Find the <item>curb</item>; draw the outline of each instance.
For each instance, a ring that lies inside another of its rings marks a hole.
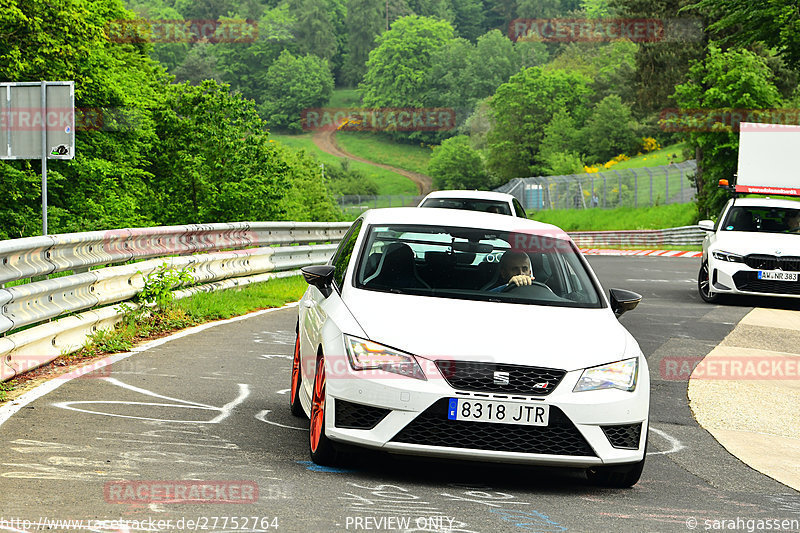
[[[800,311],[760,308],[755,308],[743,318],[730,334],[694,368],[688,383],[689,406],[699,425],[705,429],[730,453],[752,468],[796,490],[800,490],[800,414],[797,410],[800,400]]]
[[[591,248],[587,249],[581,248],[580,251],[585,255],[621,256],[648,256],[671,257],[696,258],[702,257],[702,251],[661,250],[641,250],[619,249],[603,249]]]

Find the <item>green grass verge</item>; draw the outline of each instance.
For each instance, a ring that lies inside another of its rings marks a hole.
[[[336,134],[337,143],[346,151],[361,158],[419,173],[426,174],[432,151],[430,147],[395,142],[376,133],[360,132],[349,132],[343,131]]]
[[[360,162],[351,160],[350,168],[361,172],[365,175],[372,178],[378,185],[378,195],[414,195],[418,194],[417,186],[410,179],[391,171]],[[326,153],[317,148],[312,139],[312,133],[297,135],[286,135],[270,133],[270,138],[296,149],[302,149],[326,165],[340,165],[341,158]]]
[[[301,276],[293,276],[245,286],[240,289],[230,289],[205,293],[199,293],[173,303],[164,309],[148,314],[130,313],[110,331],[99,331],[90,337],[86,345],[80,351],[62,358],[69,362],[110,353],[128,351],[138,342],[151,338],[161,336],[177,330],[214,320],[224,319],[262,309],[282,306],[286,303],[299,300],[308,286]]]
[[[361,107],[361,99],[359,91],[356,89],[347,89],[343,88],[341,89],[335,89],[326,107],[332,107],[336,108],[347,107]]]
[[[662,206],[635,208],[628,207],[611,209],[582,209],[542,210],[528,215],[532,219],[556,225],[566,231],[634,230],[639,229],[660,229],[694,224],[698,218],[695,204],[689,204],[673,204]]]
[[[639,156],[631,157],[631,159],[619,163],[611,167],[619,170],[627,168],[637,168],[667,165],[671,161],[676,163],[686,160],[682,153],[686,145],[685,143],[678,143],[663,148],[660,150],[647,153]]]
[[[270,281],[246,286],[239,290],[227,290],[196,294],[188,298],[176,302],[176,306],[181,309],[191,318],[199,322],[211,320],[224,319],[248,313],[259,309],[283,306],[287,303],[299,300],[308,286],[302,276],[291,276],[293,277],[275,279]]]

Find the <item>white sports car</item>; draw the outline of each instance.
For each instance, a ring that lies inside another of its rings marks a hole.
[[[391,453],[585,468],[590,479],[608,486],[631,486],[639,480],[645,457],[650,391],[648,365],[637,343],[616,317],[638,305],[639,294],[612,288],[608,302],[594,273],[567,234],[554,226],[508,216],[444,209],[395,208],[370,210],[356,220],[328,264],[302,269],[310,285],[300,302],[290,393],[292,414],[310,417],[310,451],[312,460],[322,465],[336,462],[341,444],[374,448]]]
[[[698,278],[699,295],[707,302],[716,302],[721,295],[750,295],[800,297],[800,203],[795,201],[764,198],[731,199],[723,209],[717,224],[709,220],[700,221],[699,226],[708,232],[704,240],[701,266]]]
[[[490,191],[462,190],[443,190],[431,192],[419,202],[418,207],[431,208],[460,209],[508,215],[527,218],[527,214],[521,204],[513,195]]]

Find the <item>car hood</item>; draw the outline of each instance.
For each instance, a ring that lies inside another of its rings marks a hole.
[[[477,301],[393,294],[351,288],[344,301],[370,340],[425,358],[499,362],[511,364],[575,370],[619,360],[625,357],[629,342],[635,342],[609,309],[587,309]],[[640,352],[629,350],[629,357]]]
[[[712,248],[740,255],[757,254],[777,255],[778,250],[782,256],[800,256],[800,234],[763,233],[734,231],[732,232],[721,232],[717,234],[717,238]]]

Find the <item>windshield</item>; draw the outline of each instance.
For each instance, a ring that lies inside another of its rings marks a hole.
[[[721,226],[724,231],[738,231],[772,233],[800,233],[800,206],[796,209],[759,206],[733,206],[728,212],[723,225]]]
[[[508,215],[513,215],[508,203],[503,201],[479,199],[436,198],[429,198],[419,207],[432,208],[439,208],[458,209],[494,213]]]
[[[602,300],[577,251],[568,239],[555,237],[553,233],[518,233],[469,228],[408,225],[376,225],[369,228],[364,247],[355,270],[355,285],[362,289],[435,297],[573,307],[603,307]],[[511,276],[527,271],[531,283],[518,286],[512,282]],[[524,265],[523,270],[515,269],[515,265]]]

